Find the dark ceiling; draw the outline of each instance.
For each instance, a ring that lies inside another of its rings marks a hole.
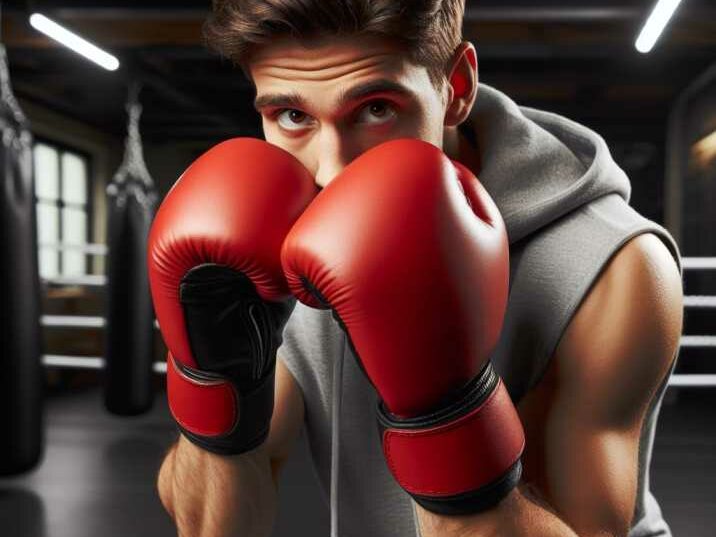
[[[142,129],[146,140],[218,139],[241,134],[257,134],[257,117],[251,106],[252,90],[240,71],[207,50],[202,44],[201,25],[210,7],[209,1],[46,1],[4,3],[1,38],[8,50],[13,86],[19,96],[45,105],[120,136],[125,131],[124,101],[129,80],[142,80],[144,110]],[[481,79],[504,90],[520,103],[549,108],[587,122],[591,119],[622,125],[663,122],[677,94],[716,58],[716,0],[685,0],[668,30],[652,53],[644,56],[635,51],[633,42],[654,0],[562,0],[468,0],[464,34],[478,46]],[[30,11],[48,14],[119,57],[123,67],[113,73],[97,68],[33,30],[27,21]]]

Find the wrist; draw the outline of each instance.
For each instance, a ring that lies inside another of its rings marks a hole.
[[[277,505],[277,491],[272,479],[270,461],[267,450],[262,446],[238,455],[219,455],[202,449],[182,436],[176,446],[170,479],[172,514],[180,535],[187,535],[219,537],[237,535],[268,536],[275,517]]]
[[[250,450],[237,454],[229,454],[213,452],[206,449],[194,442],[184,434],[180,434],[176,446],[176,460],[191,461],[191,464],[197,467],[204,465],[217,465],[222,466],[249,464],[259,466],[270,461],[270,455],[265,443],[260,444]]]
[[[446,515],[427,510],[416,502],[415,507],[421,537],[503,537],[516,535],[516,525],[512,523],[518,518],[521,510],[521,495],[519,488],[515,488],[500,501],[487,510],[472,514],[454,515]]]

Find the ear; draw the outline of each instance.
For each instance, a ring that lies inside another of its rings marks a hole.
[[[445,116],[445,126],[456,126],[466,120],[472,108],[477,93],[478,85],[477,57],[474,45],[469,42],[463,42],[457,48],[452,61],[448,77],[448,103]]]

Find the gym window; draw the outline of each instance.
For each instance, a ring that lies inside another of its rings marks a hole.
[[[83,251],[61,248],[61,246],[82,245],[88,243],[90,222],[88,197],[89,187],[89,159],[81,153],[46,141],[37,141],[33,148],[33,157],[36,203],[39,270],[41,278],[84,275],[87,273],[87,257]]]

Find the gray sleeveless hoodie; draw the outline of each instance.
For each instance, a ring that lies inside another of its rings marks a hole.
[[[518,106],[505,95],[483,84],[480,88],[471,120],[482,165],[479,177],[501,211],[507,227],[510,243],[511,269],[510,294],[503,332],[492,359],[515,403],[539,382],[566,326],[605,264],[627,241],[639,234],[650,232],[661,238],[680,265],[678,248],[665,229],[641,216],[629,206],[630,181],[612,159],[603,138],[585,127],[554,114]],[[345,338],[328,311],[313,310],[298,303],[286,327],[279,355],[302,388],[306,411],[305,426],[314,463],[323,491],[328,495],[331,469],[332,406],[342,400],[336,439],[338,481],[334,516],[340,537],[413,537],[416,533],[411,498],[398,487],[385,465],[375,419],[376,396],[346,345]],[[656,395],[641,435],[637,505],[629,537],[668,536],[672,535],[649,488],[649,467],[658,410],[666,385]],[[335,364],[345,355],[344,368],[338,382],[332,383]]]

